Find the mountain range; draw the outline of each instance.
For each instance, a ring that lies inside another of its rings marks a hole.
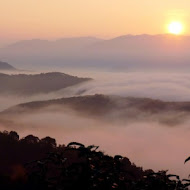
[[[50,67],[54,66],[64,67],[87,68],[115,69],[145,68],[157,67],[170,68],[189,68],[190,55],[188,51],[190,44],[190,36],[180,36],[167,34],[159,35],[148,35],[144,34],[142,35],[130,35],[120,36],[112,39],[106,40],[91,37],[71,38],[60,39],[55,41],[42,40],[38,39],[21,41],[10,45],[0,49],[0,56],[11,63],[15,62],[15,65],[24,68],[31,67]]]

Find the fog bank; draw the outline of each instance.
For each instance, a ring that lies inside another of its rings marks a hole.
[[[165,101],[190,101],[190,78],[189,73],[183,72],[176,73],[174,72],[164,72],[158,71],[160,72],[129,72],[125,73],[119,72],[120,73],[114,72],[101,72],[91,73],[92,77],[94,80],[90,82],[80,85],[76,88],[68,88],[63,92],[69,95],[78,95],[76,94],[85,95],[101,94],[126,96],[137,97],[143,97],[155,99],[159,99]]]
[[[142,166],[146,169],[151,168],[155,170],[169,169],[169,173],[175,173],[179,174],[183,177],[187,177],[189,173],[189,164],[184,165],[183,162],[190,153],[189,148],[190,120],[189,120],[182,124],[180,124],[176,127],[166,127],[156,122],[139,122],[124,124],[112,124],[98,120],[82,117],[70,112],[60,113],[55,113],[45,112],[40,114],[24,115],[20,116],[7,126],[1,125],[1,130],[7,129],[8,130],[16,130],[22,137],[31,134],[41,137],[50,136],[56,138],[57,142],[66,144],[72,141],[77,141],[85,144],[86,145],[90,145],[94,144],[100,146],[100,149],[111,155],[118,154],[129,157],[131,161],[140,166]]]

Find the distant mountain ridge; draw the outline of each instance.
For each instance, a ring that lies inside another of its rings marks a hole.
[[[0,52],[2,49],[2,51],[6,50],[11,52],[9,53],[13,53],[14,51],[18,53],[22,53],[23,50],[27,50],[28,52],[26,53],[34,53],[41,52],[39,53],[46,52],[56,51],[60,52],[60,50],[75,50],[78,48],[83,48],[88,46],[89,45],[102,41],[103,40],[93,37],[77,37],[75,38],[64,38],[53,41],[37,39],[27,40],[19,41],[15,43],[8,45],[3,48],[0,49]]]
[[[42,66],[56,66],[82,68],[92,68],[119,69],[142,68],[160,67],[173,69],[174,67],[181,68],[186,67],[190,68],[190,56],[189,52],[190,42],[190,36],[180,36],[167,34],[159,35],[150,35],[144,34],[142,35],[129,35],[121,36],[108,40],[104,40],[91,37],[73,38],[66,38],[54,41],[40,40],[31,40],[21,41],[0,49],[0,55],[8,60],[13,61],[20,67],[35,66],[37,67]]]
[[[4,94],[13,95],[15,94],[20,95],[32,95],[42,93],[48,93],[52,92],[71,86],[87,81],[92,80],[89,78],[81,78],[62,73],[57,72],[53,72],[51,73],[45,73],[29,75],[23,74],[13,75],[9,75],[0,73],[0,95]]]

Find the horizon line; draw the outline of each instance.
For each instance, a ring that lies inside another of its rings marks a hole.
[[[183,37],[190,37],[190,35],[182,34],[178,35],[169,33],[155,34],[142,33],[140,34],[132,34],[128,33],[130,34],[126,34],[115,36],[116,37],[103,38],[96,36],[87,35],[81,36],[62,37],[58,37],[53,39],[51,38],[31,38],[16,40],[12,40],[12,42],[3,43],[5,44],[1,47],[5,47],[10,45],[15,44],[19,42],[30,41],[38,40],[45,41],[54,42],[65,39],[72,39],[89,38],[93,38],[99,40],[111,40],[121,37],[125,37],[129,36],[133,37],[138,36],[164,36],[168,35],[166,36]],[[1,39],[0,42],[1,44]]]

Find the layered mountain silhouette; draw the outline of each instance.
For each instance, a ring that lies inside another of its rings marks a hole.
[[[4,70],[9,71],[14,71],[17,69],[15,68],[11,65],[5,62],[0,61],[0,71],[6,71]]]
[[[29,75],[24,74],[10,75],[0,73],[0,95],[4,94],[13,95],[17,94],[24,95],[32,95],[42,93],[49,93],[55,91],[84,82],[92,79],[88,78],[80,78],[75,76],[71,76],[67,74],[57,72],[53,72],[51,73],[45,73]]]
[[[179,123],[179,122],[183,122],[190,112],[190,102],[164,102],[164,101],[145,98],[122,97],[118,96],[94,95],[89,96],[72,97],[52,100],[31,102],[17,105],[6,110],[0,113],[1,116],[24,114],[40,113],[44,111],[53,112],[62,112],[63,114],[67,112],[67,109],[70,109],[77,114],[86,117],[96,118],[111,121],[115,120],[119,121],[125,121],[152,120],[160,122],[171,125],[175,125]]]
[[[22,68],[29,66],[51,66],[52,62],[55,66],[80,67],[107,68],[105,69],[140,68],[162,67],[177,68],[189,67],[190,56],[188,51],[190,44],[190,36],[179,36],[166,34],[160,35],[145,35],[131,35],[121,36],[108,40],[104,40],[91,37],[61,39],[56,41],[36,40],[21,41],[0,49],[0,56],[4,57],[8,60],[13,61]]]

